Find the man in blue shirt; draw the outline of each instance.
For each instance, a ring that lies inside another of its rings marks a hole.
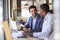
[[[41,32],[42,29],[43,17],[40,16],[37,12],[37,8],[33,5],[32,4],[29,8],[29,11],[32,16],[30,17],[27,23],[26,22],[24,29],[23,27],[24,35],[32,36],[33,34],[33,32]]]

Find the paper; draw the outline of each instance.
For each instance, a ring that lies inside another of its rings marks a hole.
[[[19,25],[22,27],[24,27],[24,25],[22,24]]]
[[[19,32],[14,32],[12,33],[12,37],[17,37],[15,38],[19,37],[23,37],[24,35],[23,36],[23,31],[17,31]]]

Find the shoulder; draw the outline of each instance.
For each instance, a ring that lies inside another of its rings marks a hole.
[[[53,18],[53,14],[49,13],[48,17],[51,18]]]
[[[51,22],[53,22],[53,14],[50,13],[48,16],[47,20]]]
[[[32,16],[30,16],[29,19],[32,19]]]
[[[49,12],[49,15],[52,16],[53,16],[53,14]]]
[[[30,21],[34,18],[31,17],[33,16],[29,17],[29,21]]]

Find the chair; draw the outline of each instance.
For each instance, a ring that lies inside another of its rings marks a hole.
[[[6,40],[12,40],[12,37],[11,32],[9,28],[8,23],[9,22],[5,21],[3,23],[3,27],[5,32]]]

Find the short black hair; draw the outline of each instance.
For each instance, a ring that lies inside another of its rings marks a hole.
[[[45,12],[49,12],[49,8],[48,4],[44,4],[40,5],[40,8],[44,10]]]
[[[32,5],[29,7],[29,12],[30,10],[30,9],[35,8],[35,10],[37,10],[36,6]]]

